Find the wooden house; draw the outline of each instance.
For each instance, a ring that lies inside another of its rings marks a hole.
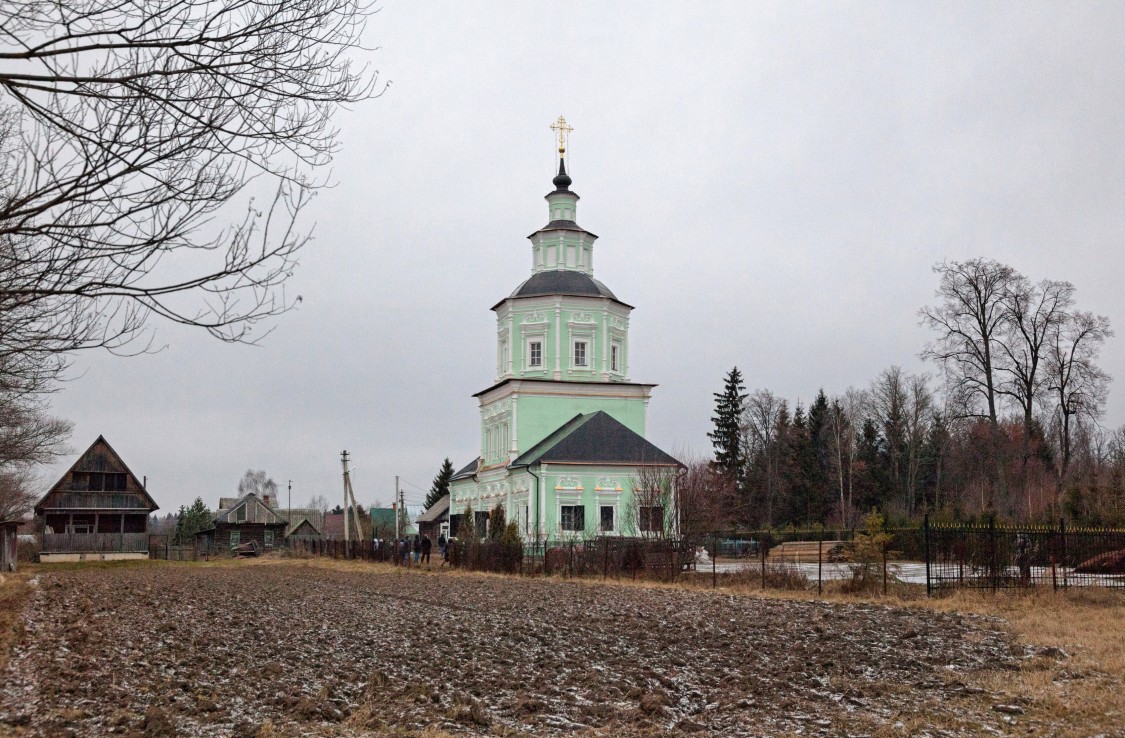
[[[0,573],[16,572],[18,553],[18,529],[21,521],[13,520],[0,520]]]
[[[442,497],[432,506],[416,518],[416,522],[421,535],[428,536],[435,546],[441,536],[449,537],[449,512],[450,498],[448,494]]]
[[[36,505],[33,511],[44,522],[39,559],[44,563],[64,561],[134,559],[148,557],[148,517],[159,508],[140,481],[103,437],[99,436]]]
[[[213,527],[197,533],[196,544],[198,553],[208,555],[226,555],[234,553],[261,553],[271,551],[283,545],[287,522],[277,511],[270,507],[267,500],[260,499],[256,494],[251,493],[241,498],[221,498],[219,510],[213,515]]]

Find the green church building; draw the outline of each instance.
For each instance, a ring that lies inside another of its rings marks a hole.
[[[592,275],[595,235],[576,224],[577,195],[564,165],[566,123],[561,117],[553,128],[559,132],[559,170],[548,195],[549,223],[531,234],[532,275],[492,308],[497,317],[496,383],[475,394],[480,408],[480,456],[455,474],[450,485],[450,511],[455,527],[468,508],[476,514],[477,529],[481,531],[488,512],[499,504],[529,540],[589,535],[638,535],[675,530],[673,504],[655,504],[655,494],[633,495],[640,480],[667,479],[680,463],[645,439],[647,405],[654,385],[630,381],[629,306]]]

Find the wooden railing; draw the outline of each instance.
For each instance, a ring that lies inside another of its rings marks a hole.
[[[43,533],[42,538],[41,553],[136,553],[148,551],[148,533]]]
[[[45,509],[54,510],[84,509],[147,510],[147,506],[143,497],[139,494],[123,492],[60,492],[48,497]]]

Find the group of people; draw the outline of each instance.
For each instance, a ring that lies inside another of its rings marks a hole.
[[[396,542],[397,549],[396,562],[404,565],[424,563],[429,564],[431,560],[431,554],[433,543],[428,535],[414,535],[413,538],[405,537]],[[450,542],[443,534],[438,537],[438,545],[443,565],[448,562]]]

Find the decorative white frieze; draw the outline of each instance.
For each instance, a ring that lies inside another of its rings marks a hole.
[[[576,312],[571,314],[570,322],[579,323],[596,323],[592,313],[588,312]]]
[[[547,323],[547,317],[545,313],[540,311],[541,312],[532,312],[525,315],[522,322],[525,324],[534,323]]]
[[[595,491],[622,491],[623,489],[618,479],[614,478],[603,477],[596,480]]]
[[[555,489],[569,489],[580,490],[584,488],[581,482],[577,477],[569,476],[564,476],[559,479]]]

